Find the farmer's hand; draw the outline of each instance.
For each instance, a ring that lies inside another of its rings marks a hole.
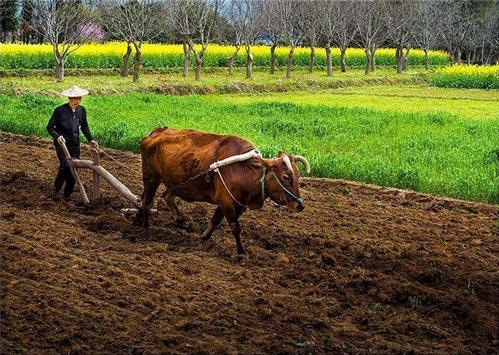
[[[57,138],[57,142],[60,144],[62,144],[66,142],[63,136],[61,135]]]
[[[99,146],[97,141],[93,140],[89,142],[90,146],[95,149],[97,149]]]

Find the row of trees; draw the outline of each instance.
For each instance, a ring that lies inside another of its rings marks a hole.
[[[206,50],[211,42],[233,44],[234,50],[228,61],[231,75],[236,57],[242,49],[246,58],[246,77],[251,78],[253,61],[252,46],[259,41],[267,42],[270,52],[270,72],[274,74],[276,67],[275,49],[279,44],[290,46],[285,75],[291,77],[295,49],[299,46],[310,46],[309,72],[314,70],[316,46],[325,47],[327,76],[333,75],[331,47],[339,47],[341,52],[341,70],[346,71],[345,52],[349,46],[363,47],[366,57],[365,74],[375,69],[376,50],[382,46],[396,47],[397,72],[406,70],[411,48],[416,47],[424,49],[428,68],[428,50],[443,49],[449,52],[454,62],[483,63],[497,62],[499,49],[498,28],[498,0],[492,0],[288,0],[22,0],[0,0],[0,21],[3,40],[20,38],[25,43],[45,41],[53,44],[57,79],[63,81],[64,63],[70,53],[86,42],[100,40],[121,40],[128,44],[123,60],[122,75],[128,75],[130,55],[134,52],[133,80],[138,81],[143,42],[182,43],[184,51],[183,75],[187,76],[193,60],[195,64],[195,79],[200,80]]]

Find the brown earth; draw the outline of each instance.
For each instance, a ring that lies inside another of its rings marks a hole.
[[[55,152],[50,142],[1,132],[0,154],[1,242],[1,353],[29,352],[184,353],[326,352],[421,353],[497,353],[498,237],[498,207],[336,180],[304,179],[301,186],[307,208],[301,214],[291,213],[268,204],[260,211],[247,212],[242,218],[242,240],[249,254],[246,258],[236,257],[234,241],[226,224],[214,234],[213,241],[203,245],[198,236],[205,226],[214,208],[205,204],[182,204],[181,208],[191,217],[186,227],[172,225],[172,217],[161,200],[149,232],[135,227],[121,214],[120,209],[131,206],[103,183],[104,198],[90,208],[81,205],[78,192],[70,202],[53,202],[48,198],[56,168]],[[140,157],[133,154],[109,150],[123,165],[104,159],[103,164],[136,193],[140,193]],[[90,173],[84,172],[83,179],[90,188]],[[82,156],[90,156],[84,147]]]

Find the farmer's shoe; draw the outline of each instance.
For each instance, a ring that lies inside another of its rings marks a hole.
[[[58,202],[56,201],[60,201],[60,196],[59,192],[54,190],[51,195],[52,196],[52,200]]]
[[[71,194],[69,194],[69,195],[65,193],[63,196],[63,200],[66,201],[70,201],[71,199]]]

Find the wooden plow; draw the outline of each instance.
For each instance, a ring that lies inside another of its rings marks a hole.
[[[100,176],[105,180],[122,195],[131,202],[137,208],[141,208],[141,199],[130,191],[126,186],[117,179],[99,164],[99,154],[96,150],[92,150],[92,161],[78,159],[71,157],[65,143],[60,143],[62,149],[78,188],[82,195],[84,204],[89,204],[90,202],[77,171],[78,168],[87,168],[93,170],[93,200],[100,198]]]

